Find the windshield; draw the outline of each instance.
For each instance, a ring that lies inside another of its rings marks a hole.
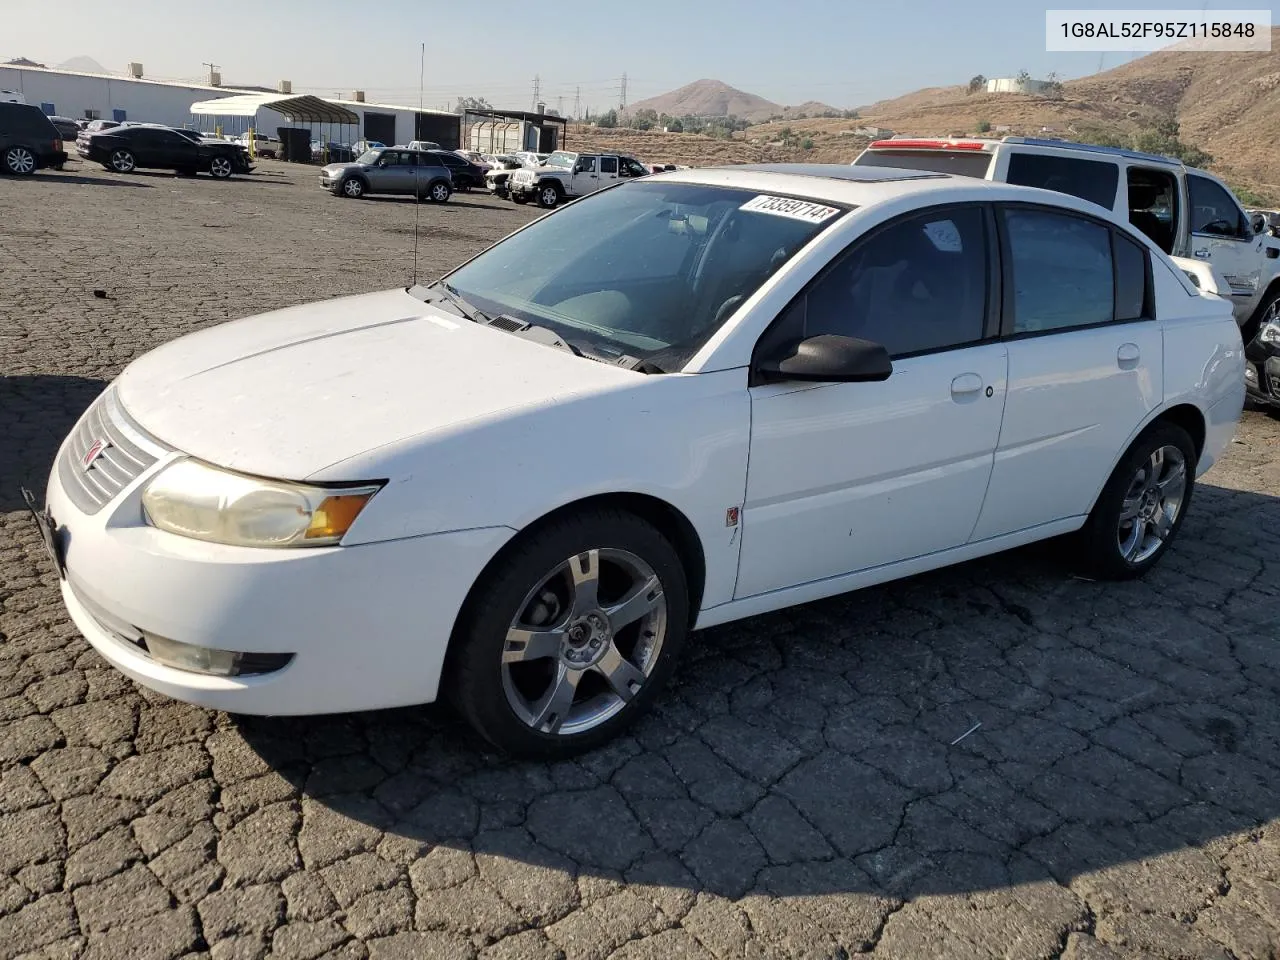
[[[567,168],[571,168],[574,164],[577,155],[561,151],[556,151],[548,156],[543,162],[545,166],[554,166]]]
[[[363,165],[371,165],[375,164],[379,157],[381,152],[380,150],[370,149],[363,153],[357,158],[356,163]]]
[[[866,150],[854,161],[855,165],[888,167],[953,174],[981,179],[985,178],[994,154],[983,151],[932,150],[909,149],[904,150]]]
[[[845,210],[838,206],[757,195],[753,192],[719,186],[637,181],[594,194],[542,219],[479,255],[445,279],[458,294],[489,316],[504,314],[551,330],[588,353],[604,357],[633,356],[671,372],[680,369],[745,299]]]

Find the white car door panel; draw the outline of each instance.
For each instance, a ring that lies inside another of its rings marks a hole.
[[[1155,322],[1142,322],[1074,331],[1009,342],[1009,388],[988,496],[973,539],[985,539],[1063,518],[1086,515],[1133,429],[1162,402],[1162,336]]]
[[[896,360],[886,381],[811,384],[762,382],[752,387],[752,437],[743,514],[743,540],[736,597],[743,598],[964,545],[979,515],[999,434],[1008,356],[1003,343],[982,341],[994,328],[991,304],[994,222],[984,206],[968,205],[933,208],[891,221],[856,241],[827,267],[762,337],[756,354],[767,356],[812,336],[835,334],[880,343]]]
[[[979,541],[1067,518],[1086,516],[1134,430],[1163,401],[1163,336],[1150,314],[1153,302],[1147,249],[1104,222],[1039,208],[1014,206],[1004,218],[1009,275],[1005,322],[1009,363],[1009,390],[987,498],[973,535]]]
[[[995,343],[897,361],[888,381],[800,387],[791,383],[752,388],[752,438],[743,521],[743,546],[735,596],[739,598],[936,552],[964,544],[970,536],[987,488],[1005,398],[1006,349]]]
[[[1233,197],[1220,185],[1207,177],[1188,172],[1187,177],[1191,255],[1197,259],[1208,261],[1221,272],[1229,284],[1233,298],[1252,298],[1257,291],[1261,275],[1261,238],[1255,238],[1248,219]]]

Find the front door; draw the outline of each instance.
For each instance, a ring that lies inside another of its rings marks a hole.
[[[1008,267],[1006,282],[1012,286],[1012,315],[1004,318],[1009,354],[1009,390],[989,490],[973,539],[981,540],[1087,514],[1132,433],[1163,400],[1163,338],[1153,319],[1147,249],[1100,221],[1045,208],[1018,205],[1004,211]]]
[[[599,158],[591,155],[580,155],[575,165],[571,181],[572,195],[577,196],[583,196],[599,189]]]
[[[400,193],[413,193],[415,186],[416,171],[415,154],[410,150],[384,150],[380,156],[370,178],[375,192]]]
[[[894,360],[893,374],[884,382],[831,384],[775,383],[751,387],[752,425],[737,598],[745,597],[867,569],[960,546],[968,540],[982,506],[999,433],[1006,388],[1006,347],[986,338],[994,332],[995,302],[992,279],[994,224],[990,210],[980,204],[937,208],[893,221],[857,241],[825,270],[765,334],[760,348],[828,332],[884,343]]]
[[[1216,182],[1204,176],[1187,172],[1192,257],[1212,263],[1223,275],[1229,284],[1234,302],[1250,301],[1257,293],[1261,275],[1261,238],[1255,238],[1247,216],[1229,192]]]

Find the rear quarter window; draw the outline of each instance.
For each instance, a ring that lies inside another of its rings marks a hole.
[[[0,108],[0,132],[54,139],[59,137],[56,129],[46,115],[33,105],[8,104]]]
[[[1117,192],[1119,168],[1117,164],[1111,162],[1011,151],[1006,179],[1009,183],[1046,189],[1075,196],[1102,206],[1109,210],[1113,208]]]

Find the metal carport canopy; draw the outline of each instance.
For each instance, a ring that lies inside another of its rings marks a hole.
[[[242,94],[195,102],[191,106],[192,115],[253,117],[259,109],[266,108],[276,112],[295,122],[343,124],[359,124],[361,118],[356,113],[343,107],[315,96],[305,95]]]

